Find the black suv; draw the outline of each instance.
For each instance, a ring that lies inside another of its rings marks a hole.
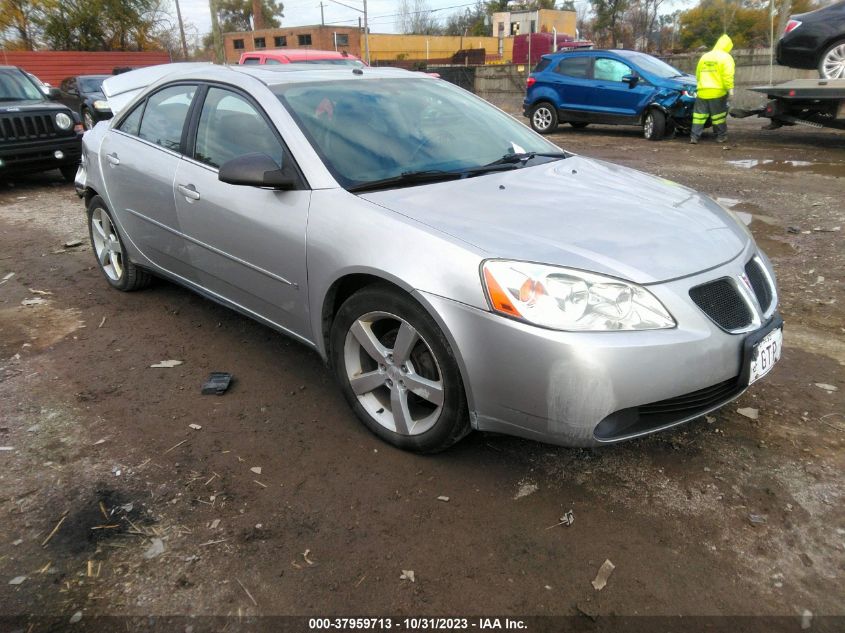
[[[821,77],[829,79],[845,79],[845,2],[839,2],[810,12],[791,16],[777,47],[777,60],[779,64],[790,67],[811,69],[817,68]]]
[[[59,91],[51,88],[49,97],[18,67],[0,66],[0,181],[21,174],[59,169],[66,181],[73,182],[81,154],[81,140],[84,130],[79,116],[66,106],[51,100],[59,97]]]

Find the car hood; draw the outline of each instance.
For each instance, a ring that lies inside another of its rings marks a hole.
[[[719,265],[736,257],[747,245],[750,237],[733,215],[706,196],[676,183],[606,162],[576,156],[566,159],[520,169],[454,181],[362,194],[365,199],[413,219],[484,251],[490,257],[539,262],[604,273],[644,284],[688,276]]]
[[[0,113],[26,112],[45,111],[63,111],[67,112],[68,108],[63,104],[47,101],[26,100],[14,102],[8,101],[4,102],[0,102]]]
[[[681,91],[690,88],[695,88],[697,84],[696,78],[691,75],[684,75],[680,77],[666,78],[661,78],[659,81],[659,85],[669,88]]]

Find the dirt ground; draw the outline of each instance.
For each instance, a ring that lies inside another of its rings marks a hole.
[[[148,615],[565,615],[588,619],[601,615],[787,615],[793,631],[804,614],[845,616],[845,253],[845,134],[801,128],[763,132],[758,121],[731,122],[730,144],[644,141],[634,128],[562,128],[553,138],[562,148],[623,164],[695,187],[752,216],[751,230],[778,270],[786,345],[780,365],[736,402],[679,430],[599,450],[573,450],[476,432],[444,454],[428,458],[400,452],[375,439],[353,416],[319,358],[296,342],[167,282],[131,295],[110,290],[95,267],[80,201],[56,172],[0,187],[0,333],[0,615]],[[199,395],[200,383],[213,370],[231,371],[237,380],[223,397]],[[601,592],[590,584],[606,558],[616,566]],[[185,362],[174,369],[149,368],[165,358]],[[760,411],[755,421],[736,412],[744,407]],[[568,509],[575,515],[573,526],[558,525]],[[405,569],[414,571],[414,582],[400,577]]]

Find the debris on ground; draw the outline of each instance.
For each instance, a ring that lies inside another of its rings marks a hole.
[[[82,620],[83,615],[81,611],[76,611],[71,617],[69,620],[70,625],[71,624],[76,624]]]
[[[160,538],[153,538],[149,547],[144,553],[143,555],[145,559],[151,559],[157,557],[162,554],[165,550],[164,541]]]
[[[574,513],[572,509],[570,509],[561,517],[560,522],[567,527],[571,526],[574,522]]]
[[[749,407],[737,409],[737,413],[752,420],[757,420],[759,416],[758,415],[758,409]]]
[[[225,372],[211,372],[205,382],[203,383],[201,391],[202,395],[223,395],[229,387],[232,379],[232,374]]]
[[[309,559],[309,555],[312,551],[310,549],[306,549],[303,553],[302,555],[304,560],[309,566],[314,565],[313,561]]]
[[[40,297],[36,297],[31,299],[25,299],[21,301],[21,305],[26,306],[33,306],[45,304],[46,300]]]
[[[816,387],[817,387],[830,393],[832,393],[838,390],[838,387],[829,384],[823,383],[814,383]]]
[[[18,585],[22,584],[26,579],[27,581],[27,576],[17,576],[9,581],[8,585]]]
[[[806,609],[802,612],[801,621],[801,629],[806,630],[810,629],[811,625],[812,625],[813,613]]]
[[[450,498],[450,497],[443,495],[439,496],[437,498],[438,501],[446,502],[449,502]]]
[[[103,317],[98,326],[98,330],[100,328],[102,328],[106,321],[107,316],[103,316]]]
[[[30,288],[29,291],[30,293],[43,296],[49,296],[53,294],[52,292]]]
[[[151,368],[173,368],[183,364],[183,361],[179,360],[164,360],[157,363],[150,365]]]
[[[610,576],[615,569],[615,565],[608,559],[606,559],[599,569],[595,579],[591,582],[595,590],[600,591],[605,587]]]
[[[13,451],[14,449],[14,447],[10,446],[0,446],[0,451]]]
[[[761,525],[767,523],[766,517],[756,514],[749,514],[748,518],[752,525]]]
[[[262,473],[262,467],[258,466],[250,468],[250,471],[254,473],[254,474],[261,475]]]
[[[78,239],[76,240],[71,240],[64,243],[63,246],[66,248],[74,248],[82,245],[83,241]]]
[[[213,520],[210,525],[210,529],[214,530],[215,529],[220,525],[221,521],[219,518]]]
[[[0,280],[0,285],[1,285],[11,279],[15,274],[14,272],[10,272],[3,276]]]
[[[194,430],[201,430],[202,428],[202,426],[194,423],[192,423],[188,425],[189,427],[190,428]]]
[[[531,481],[525,480],[521,480],[519,483],[519,487],[514,497],[515,500],[531,495],[539,490],[539,486],[535,483]]]
[[[401,570],[400,580],[406,580],[415,583],[415,572],[412,570]]]
[[[255,599],[249,591],[243,584],[240,580],[236,578],[236,581],[254,605],[255,606],[257,607],[258,605],[257,601]]]

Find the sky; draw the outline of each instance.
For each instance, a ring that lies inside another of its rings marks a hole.
[[[285,0],[283,26],[291,26],[320,24],[320,0]],[[371,32],[395,32],[395,15],[399,4],[398,0],[368,0],[368,10]],[[210,32],[210,16],[208,0],[179,0],[184,21],[193,24],[201,35]],[[360,12],[340,5],[330,0],[322,0],[326,24],[336,23],[340,26],[356,26]],[[475,4],[474,0],[428,0],[428,6],[435,11],[435,15],[441,20],[455,11],[462,11],[464,6],[471,6]],[[340,0],[344,4],[363,8],[363,0]]]

